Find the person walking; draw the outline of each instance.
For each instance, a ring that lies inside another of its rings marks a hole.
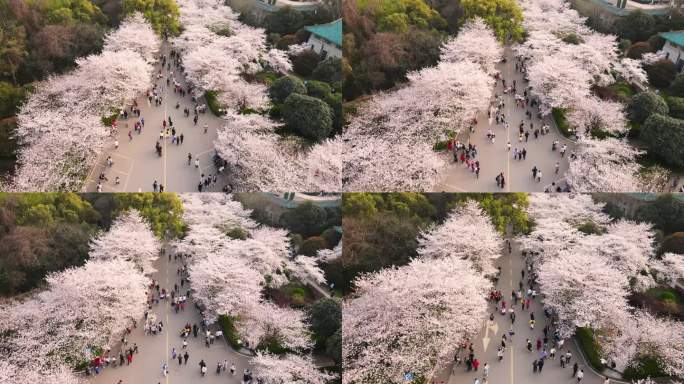
[[[579,366],[577,362],[575,362],[575,364],[573,366],[573,377],[577,376],[578,370],[579,370]],[[569,361],[566,361],[566,363],[569,363]]]
[[[544,365],[544,359],[539,359],[538,366],[539,373],[541,373]]]
[[[187,351],[186,351],[183,356],[184,361],[184,365],[187,365],[187,362],[189,358],[189,355]]]
[[[583,370],[579,370],[576,377],[577,379],[577,383],[581,383],[583,379],[584,375],[584,374]]]

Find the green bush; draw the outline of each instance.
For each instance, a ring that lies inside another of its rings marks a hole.
[[[270,98],[276,102],[281,103],[292,93],[307,94],[307,88],[302,81],[298,77],[288,75],[279,78],[270,86],[269,90],[269,94]]]
[[[240,227],[234,227],[226,230],[225,233],[227,236],[233,239],[246,240],[248,236],[248,232],[242,228]]]
[[[574,33],[569,33],[567,34],[560,39],[567,44],[578,45],[584,42],[582,38],[576,34]]]
[[[678,97],[670,96],[665,99],[668,106],[669,112],[670,117],[680,118],[678,119],[684,118],[684,97]]]
[[[678,167],[684,167],[684,120],[682,120],[658,114],[654,114],[648,118],[642,128],[640,139],[648,146],[649,154],[661,160],[666,164]]]
[[[652,92],[642,92],[632,97],[627,106],[627,112],[630,120],[640,124],[642,124],[653,114],[660,114],[664,115],[668,114],[669,110],[667,103],[662,97]]]
[[[676,303],[676,296],[671,292],[666,291],[666,292],[661,293],[661,294],[659,297],[660,300],[667,303]]]
[[[306,239],[302,244],[300,248],[300,253],[307,256],[316,256],[318,250],[324,249],[328,248],[328,244],[326,240],[322,237],[318,236],[313,236]]]
[[[552,113],[554,120],[561,133],[566,137],[570,137],[571,135],[570,129],[570,125],[565,115],[565,110],[558,108],[553,108]]]
[[[231,316],[225,315],[220,315],[218,318],[218,322],[223,332],[223,335],[228,343],[233,349],[237,350],[243,346],[239,341],[240,339],[234,324],[234,320]]]
[[[601,234],[603,233],[603,229],[597,224],[592,221],[588,221],[578,227],[579,231],[588,235],[595,234]]]
[[[338,244],[342,237],[341,233],[336,229],[334,228],[327,228],[321,235],[321,237],[327,242],[328,246],[332,248],[336,246]]]
[[[324,82],[313,80],[309,80],[311,81],[307,81],[306,86],[307,94],[312,97],[318,98],[327,102],[326,98],[327,99],[330,95],[332,91],[330,85]]]
[[[645,379],[649,377],[652,378],[664,377],[666,374],[657,358],[652,356],[641,356],[632,364],[623,371],[623,378],[631,381],[636,380]]]
[[[303,136],[312,140],[318,141],[326,138],[332,133],[334,113],[330,106],[322,100],[309,96],[292,93],[286,98],[281,111],[283,118],[289,127]]]
[[[444,141],[439,141],[433,145],[433,150],[439,152],[444,151],[448,149],[448,144],[450,140],[442,140]]]
[[[318,64],[312,73],[312,78],[329,83],[334,83],[342,81],[341,60],[335,57],[328,57],[323,61]]]
[[[648,76],[649,82],[654,86],[661,89],[668,88],[675,78],[678,72],[676,65],[667,59],[663,59],[646,67],[646,71]]]
[[[220,104],[217,99],[216,93],[213,91],[206,91],[204,95],[204,97],[207,103],[207,105],[212,112],[215,116],[221,116],[224,114],[222,106]]]
[[[593,331],[589,328],[579,327],[577,330],[576,334],[579,345],[582,351],[586,357],[590,365],[595,369],[600,372],[604,366],[601,362],[601,356],[600,358],[601,351],[600,346],[596,342],[593,335]]]
[[[107,116],[103,116],[101,119],[102,123],[107,127],[113,126],[112,125],[112,123],[117,119],[118,115],[118,113],[116,112],[112,114]]]
[[[311,75],[318,65],[320,61],[320,55],[312,50],[306,50],[293,57],[292,60],[293,68],[294,72],[304,77],[307,77]]]
[[[273,354],[280,355],[290,352],[287,348],[283,347],[279,340],[274,337],[268,337],[262,341],[255,349],[261,351],[268,351]]]
[[[670,95],[680,97],[684,97],[684,74],[678,74],[670,86],[669,93]]]

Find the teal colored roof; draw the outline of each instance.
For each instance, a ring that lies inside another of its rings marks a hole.
[[[684,47],[684,31],[673,31],[671,32],[666,32],[660,33],[660,36],[664,38],[666,40],[678,46]]]
[[[339,19],[332,22],[325,24],[310,26],[306,26],[305,29],[313,34],[330,42],[340,47],[342,46],[342,19]]]
[[[656,200],[659,195],[658,194],[646,193],[629,193],[631,196],[639,200],[646,201],[652,201]],[[671,195],[678,200],[684,201],[684,194],[680,194],[676,193]]]

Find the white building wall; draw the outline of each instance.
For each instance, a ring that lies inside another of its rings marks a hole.
[[[674,63],[674,64],[678,64],[679,60],[684,58],[684,51],[679,47],[675,45],[668,41],[667,41],[663,48],[663,52],[666,54],[667,59]]]
[[[308,42],[312,47],[313,50],[320,54],[324,49],[327,53],[327,57],[331,57],[342,58],[342,52],[340,48],[312,34],[309,39]]]

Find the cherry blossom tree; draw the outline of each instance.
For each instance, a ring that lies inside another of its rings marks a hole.
[[[477,202],[470,200],[462,206],[453,210],[442,224],[423,234],[419,240],[418,254],[424,258],[438,259],[445,258],[459,258],[469,260],[475,270],[484,275],[491,275],[496,271],[493,261],[501,256],[502,244],[502,239],[492,224],[488,216],[482,211]]]
[[[341,189],[341,166],[342,148],[339,140],[327,140],[314,146],[308,151],[299,151],[298,145],[276,135],[273,130],[280,125],[264,117],[256,114],[244,115],[236,115],[229,113],[224,127],[218,131],[218,136],[214,143],[217,152],[221,158],[228,162],[230,170],[235,182],[235,190],[242,191],[268,190],[280,192],[292,190],[325,191],[336,191]]]
[[[540,290],[544,295],[544,304],[555,311],[558,315],[559,321],[558,328],[562,337],[568,337],[574,334],[576,327],[584,327],[589,326],[596,329],[608,327],[612,327],[611,319],[618,318],[627,311],[628,280],[624,275],[601,259],[590,253],[579,251],[565,250],[558,253],[555,257],[546,259],[538,269],[538,279]]]
[[[667,284],[673,285],[681,279],[684,279],[684,255],[672,253],[665,253],[658,260],[652,261],[651,266],[656,271],[658,278],[662,279]]]
[[[343,140],[345,144],[342,173],[344,190],[349,192],[360,191],[374,192],[393,191],[431,191],[440,180],[442,171],[446,169],[448,163],[445,158],[434,151],[431,144],[417,142],[397,141],[361,135],[354,135],[347,131]]]
[[[571,159],[569,169],[565,175],[566,181],[571,190],[578,192],[624,192],[641,190],[638,174],[640,167],[635,161],[636,157],[643,152],[631,146],[623,140],[612,138],[599,140],[584,138],[578,147],[577,159]]]
[[[126,50],[131,50],[139,54],[146,62],[150,63],[154,62],[155,58],[159,51],[161,45],[161,41],[154,31],[151,26],[140,13],[136,12],[123,21],[117,29],[107,35],[104,42],[104,50],[114,52]]]
[[[101,121],[102,116],[109,113],[112,108],[120,108],[150,87],[152,67],[141,54],[149,55],[158,50],[159,42],[151,42],[145,32],[150,26],[136,17],[122,24],[122,37],[130,38],[136,31],[140,33],[140,43],[155,43],[145,47],[144,53],[138,43],[130,45],[135,51],[112,42],[118,32],[113,32],[109,38],[111,50],[105,49],[101,54],[88,56],[76,60],[76,69],[64,75],[54,76],[39,84],[23,105],[18,115],[18,125],[15,134],[20,146],[15,176],[4,189],[18,191],[31,191],[80,190],[88,173],[94,165],[97,155],[101,151],[110,132]]]
[[[223,255],[219,253],[211,253],[199,261],[192,263],[189,267],[189,276],[195,300],[205,305],[204,318],[211,323],[215,323],[220,315],[229,315],[235,318],[241,317],[252,308],[259,305],[265,280],[261,274],[245,264],[243,260],[230,256]]]
[[[0,361],[0,384],[7,384],[41,383],[46,384],[83,384],[85,380],[74,373],[72,369],[64,365],[57,366],[47,369],[37,370],[34,365],[20,368],[8,362]]]
[[[119,259],[87,261],[85,265],[49,275],[47,279],[47,289],[21,302],[12,304],[7,310],[0,311],[0,333],[7,335],[3,339],[4,348],[9,351],[8,362],[21,367],[29,367],[38,372],[67,363],[74,364],[85,360],[84,350],[94,347],[113,347],[133,321],[142,317],[146,308],[148,279],[130,262]]]
[[[457,344],[464,338],[471,337],[477,333],[487,313],[486,292],[491,286],[490,282],[473,269],[470,261],[459,258],[448,257],[439,259],[416,259],[406,266],[386,269],[357,278],[354,283],[356,290],[352,297],[343,304],[343,322],[342,331],[344,384],[371,382],[401,382],[406,371],[425,377],[441,359],[452,358]]]
[[[666,318],[658,318],[643,310],[638,310],[622,326],[618,335],[610,339],[604,346],[606,354],[621,368],[634,364],[639,357],[648,356],[656,359],[665,372],[674,377],[684,377],[684,323]]]
[[[297,277],[301,280],[311,279],[314,282],[318,284],[325,284],[326,282],[325,274],[318,265],[318,261],[317,258],[300,255],[295,258],[293,265],[294,267],[294,272]]]
[[[496,71],[495,64],[503,59],[503,48],[498,41],[491,28],[480,18],[467,21],[461,29],[456,37],[449,40],[442,46],[440,60],[447,62],[470,61],[481,65],[482,69],[488,74],[493,75]]]
[[[250,360],[250,364],[254,366],[253,370],[254,376],[262,380],[266,384],[326,384],[338,376],[318,370],[311,356],[300,356],[292,354],[287,354],[283,356],[278,356],[266,353],[257,352],[256,356]]]
[[[131,210],[124,213],[116,219],[109,230],[91,241],[89,257],[94,260],[106,260],[119,259],[132,262],[144,275],[149,275],[157,270],[153,266],[153,262],[158,259],[161,246],[160,242],[154,234],[146,220],[142,218],[138,211]]]
[[[285,348],[297,351],[310,349],[313,345],[313,341],[308,326],[307,317],[306,313],[300,310],[285,307],[285,308],[280,307],[268,301],[263,301],[259,304],[249,309],[245,316],[238,319],[238,331],[250,346],[255,347],[265,342],[271,341],[275,341]]]

